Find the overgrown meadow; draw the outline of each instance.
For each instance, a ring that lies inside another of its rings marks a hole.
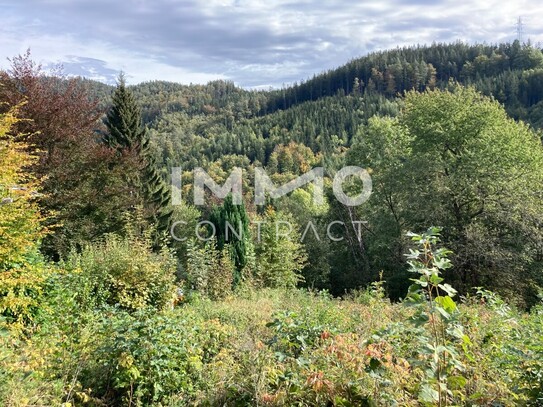
[[[106,306],[93,310],[83,310],[73,296],[84,277],[80,274],[60,273],[50,280],[51,290],[29,336],[2,335],[0,397],[5,406],[50,405],[152,405],[161,406],[214,405],[301,405],[375,406],[410,405],[482,405],[486,406],[539,405],[543,389],[543,337],[541,329],[543,310],[539,305],[528,314],[510,307],[493,293],[483,290],[459,301],[456,306],[435,298],[434,303],[418,298],[395,304],[386,299],[380,283],[341,299],[333,298],[328,293],[303,290],[266,289],[257,291],[247,288],[216,302],[195,293],[171,311],[145,308],[130,313],[115,306]]]

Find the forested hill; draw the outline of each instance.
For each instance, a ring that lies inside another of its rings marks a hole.
[[[493,96],[504,105],[511,116],[528,121],[536,127],[543,127],[543,52],[530,44],[515,42],[496,45],[470,45],[459,42],[451,44],[436,44],[428,46],[408,47],[374,53],[355,59],[336,69],[316,75],[311,79],[279,90],[265,91],[249,91],[236,87],[232,82],[217,80],[204,85],[185,85],[162,81],[147,82],[131,87],[142,107],[145,121],[149,122],[166,113],[182,111],[190,115],[204,114],[208,115],[223,114],[227,121],[269,114],[279,110],[285,110],[302,103],[332,96],[379,94],[392,99],[404,91],[414,89],[420,91],[433,87],[445,88],[451,79],[465,85],[473,85],[484,94]],[[106,102],[114,87],[88,80],[95,95]]]
[[[219,80],[203,85],[185,85],[162,81],[147,82],[131,87],[142,110],[143,120],[151,130],[153,149],[159,163],[163,163],[164,173],[172,166],[182,163],[187,170],[199,163],[210,163],[226,155],[242,155],[251,162],[267,163],[276,145],[292,141],[303,144],[316,152],[329,152],[338,145],[348,147],[358,127],[375,115],[395,116],[399,111],[403,91],[445,88],[452,81],[474,86],[484,94],[492,96],[503,104],[511,117],[524,120],[536,128],[543,128],[543,54],[539,48],[517,42],[497,45],[438,44],[398,49],[370,54],[350,62],[336,69],[320,74],[307,81],[280,90],[264,91],[252,91],[239,88],[231,82]],[[94,96],[98,97],[106,108],[108,104],[113,87],[86,80]]]
[[[427,88],[444,87],[451,79],[464,84],[472,84],[485,94],[495,96],[500,102],[504,103],[515,116],[528,117],[534,116],[532,121],[541,123],[541,105],[535,107],[543,98],[543,55],[540,49],[516,42],[497,45],[470,45],[459,42],[452,44],[436,44],[429,46],[410,47],[374,53],[354,60],[338,68],[315,76],[310,80],[270,93],[266,107],[266,112],[285,109],[302,102],[339,94],[378,92],[390,97],[407,90],[413,89],[421,91]]]
[[[543,51],[516,43],[497,46],[456,44],[409,48],[371,54],[298,85],[275,91],[250,91],[225,80],[189,86],[159,80],[128,87],[122,73],[116,87],[78,78],[63,79],[46,73],[27,53],[10,59],[10,70],[0,70],[0,406],[44,405],[69,406],[241,406],[325,405],[362,406],[419,405],[542,406],[543,392]]]

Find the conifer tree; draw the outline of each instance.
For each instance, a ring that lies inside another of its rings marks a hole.
[[[140,154],[147,154],[149,139],[145,128],[142,124],[141,110],[137,103],[133,94],[126,86],[125,76],[121,73],[118,79],[118,84],[112,99],[113,104],[107,113],[106,124],[108,131],[104,136],[104,142],[109,146],[118,150],[127,149],[135,150]]]
[[[167,231],[171,222],[172,209],[169,205],[170,191],[158,172],[156,167],[156,163],[149,151],[149,135],[142,121],[141,109],[138,105],[132,92],[127,88],[123,73],[121,73],[118,80],[118,84],[113,97],[113,104],[107,114],[106,123],[108,131],[103,138],[104,142],[110,147],[116,149],[120,152],[127,151],[136,155],[141,162],[141,170],[134,182],[136,191],[142,199],[147,219],[155,228],[156,233],[155,238],[157,239]]]
[[[247,265],[247,257],[248,247],[251,243],[249,233],[249,219],[244,204],[238,205],[234,204],[230,193],[225,199],[222,206],[215,208],[211,215],[211,221],[216,227],[217,246],[218,250],[223,250],[225,245],[229,245],[232,259],[235,267],[234,276],[234,287],[241,281],[242,270]],[[228,224],[230,226],[227,231]]]

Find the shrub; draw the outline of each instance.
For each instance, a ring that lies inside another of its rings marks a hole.
[[[105,305],[115,305],[125,310],[132,311],[150,306],[161,309],[169,305],[173,299],[176,262],[171,252],[165,249],[158,253],[152,252],[150,242],[142,238],[124,238],[111,234],[100,241],[84,248],[81,254],[72,255],[66,265],[73,273],[74,289],[79,300],[83,306],[98,307]]]
[[[204,379],[205,365],[213,360],[228,343],[230,329],[215,320],[205,321],[192,313],[162,313],[157,315],[146,310],[141,310],[130,314],[117,311],[102,319],[97,330],[98,344],[93,353],[93,358],[82,371],[81,382],[83,388],[92,388],[95,393],[107,398],[109,402],[115,405],[133,405],[140,406],[168,404],[167,400],[174,395],[185,404],[192,405],[195,397],[210,385]]]
[[[323,335],[329,335],[329,331],[322,325],[318,324],[318,322],[310,319],[307,315],[300,315],[294,312],[286,311],[274,315],[274,319],[265,326],[273,329],[274,335],[269,344],[277,351],[277,355],[281,360],[287,356],[298,357],[301,352],[315,345],[316,341]]]

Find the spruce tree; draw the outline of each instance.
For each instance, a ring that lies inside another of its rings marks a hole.
[[[105,123],[108,131],[103,138],[104,142],[110,147],[116,149],[120,152],[127,151],[135,154],[141,162],[141,170],[137,178],[133,180],[135,189],[142,199],[147,220],[155,229],[155,237],[157,241],[168,229],[171,223],[172,209],[169,205],[170,191],[157,170],[156,163],[149,151],[149,135],[142,121],[141,111],[132,92],[126,87],[125,76],[121,73],[118,80],[118,84],[113,96],[113,104],[107,114]]]
[[[229,246],[232,259],[235,267],[233,283],[235,287],[241,280],[242,270],[247,264],[247,257],[248,247],[251,243],[249,233],[249,219],[244,204],[238,205],[234,204],[230,193],[225,199],[222,206],[215,208],[212,213],[210,219],[216,228],[217,248],[222,251],[226,244]],[[231,231],[234,229],[236,233],[240,235],[239,238]],[[227,222],[231,227],[227,233]]]

